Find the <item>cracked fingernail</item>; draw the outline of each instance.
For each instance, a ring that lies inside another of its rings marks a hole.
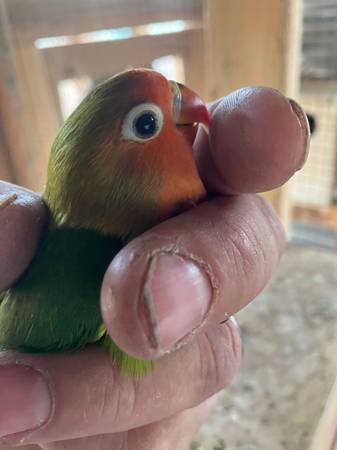
[[[181,339],[186,336],[203,322],[212,302],[212,285],[209,277],[205,270],[198,264],[190,259],[176,254],[160,253],[153,258],[148,271],[147,278],[144,288],[144,296],[151,326],[155,348],[163,350],[170,350]]]
[[[302,107],[294,100],[290,98],[288,98],[289,103],[293,112],[294,112],[297,117],[299,123],[303,133],[303,153],[299,162],[297,171],[301,169],[306,161],[309,152],[310,136],[311,135],[310,130],[309,122],[306,114]]]

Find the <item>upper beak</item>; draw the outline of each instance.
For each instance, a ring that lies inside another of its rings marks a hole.
[[[194,143],[198,128],[198,124],[203,124],[208,130],[210,123],[210,117],[206,106],[199,96],[190,89],[183,85],[174,81],[170,81],[171,88],[173,95],[173,120],[180,131],[191,145]]]

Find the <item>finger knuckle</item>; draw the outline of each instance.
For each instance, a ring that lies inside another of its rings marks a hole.
[[[205,399],[227,386],[238,370],[241,359],[241,342],[238,330],[231,323],[227,322],[218,326],[216,330],[204,333],[200,338],[198,347],[199,353],[201,387],[203,399]]]

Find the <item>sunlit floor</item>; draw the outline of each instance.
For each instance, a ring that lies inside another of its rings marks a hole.
[[[245,352],[242,372],[233,385],[220,395],[217,409],[206,426],[202,430],[194,446],[194,450],[281,450],[308,449],[314,431],[337,372],[337,258],[334,252],[305,247],[291,244],[288,248],[277,273],[268,289],[238,316],[243,331],[245,346]]]

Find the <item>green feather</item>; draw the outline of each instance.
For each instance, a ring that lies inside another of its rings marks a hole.
[[[14,287],[3,293],[0,298],[0,348],[42,353],[77,349],[88,343],[94,343],[100,340],[102,336],[101,328],[102,320],[99,304],[101,283],[105,272],[110,262],[123,245],[120,240],[102,236],[92,231],[60,228],[48,230],[30,267]]]
[[[105,348],[109,351],[112,356],[112,360],[114,365],[120,368],[121,374],[127,376],[131,376],[136,379],[140,378],[144,376],[151,371],[154,367],[154,361],[137,359],[129,355],[121,350],[112,340],[108,334],[106,334],[103,339],[103,344]]]
[[[102,343],[111,354],[113,364],[119,368],[122,374],[137,378],[146,374],[154,366],[151,361],[138,360],[126,354],[109,337],[103,324],[99,304],[101,283],[105,272],[112,259],[123,245],[121,240],[103,236],[91,231],[62,228],[49,230],[40,246],[33,262],[28,270],[15,286],[0,295],[0,350],[15,350],[28,353],[39,353],[73,351],[91,343]]]

